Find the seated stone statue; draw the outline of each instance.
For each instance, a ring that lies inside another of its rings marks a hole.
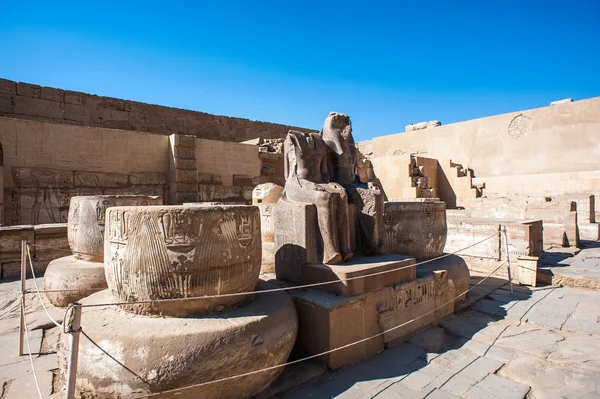
[[[383,207],[384,199],[380,190],[371,184],[362,183],[356,173],[357,161],[357,152],[352,134],[352,125],[348,115],[335,112],[331,112],[325,122],[322,132],[322,138],[327,144],[330,150],[328,169],[332,181],[344,187],[348,195],[349,202],[357,205],[358,219],[358,224],[360,228],[360,234],[359,238],[361,251],[368,255],[379,254],[383,246]]]
[[[337,264],[352,258],[353,254],[350,249],[348,215],[348,201],[346,191],[341,185],[330,181],[328,166],[328,161],[329,150],[319,133],[303,133],[295,131],[290,131],[284,144],[285,158],[285,173],[286,181],[284,195],[285,199],[293,202],[314,204],[316,208],[319,231],[323,241],[323,264]]]

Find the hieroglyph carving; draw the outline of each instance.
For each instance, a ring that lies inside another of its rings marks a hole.
[[[186,298],[192,296],[214,295],[253,290],[260,270],[261,256],[260,222],[258,208],[253,206],[165,206],[161,207],[120,207],[110,208],[107,213],[108,225],[105,252],[107,280],[114,296],[120,300],[136,300]],[[135,311],[177,316],[213,311],[225,306],[230,306],[249,300],[248,295],[207,300],[160,303],[139,308]]]

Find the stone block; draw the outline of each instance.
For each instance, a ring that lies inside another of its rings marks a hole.
[[[195,158],[182,158],[178,157],[174,159],[174,164],[175,168],[180,169],[196,169],[197,162]]]
[[[277,204],[273,213],[276,272],[278,278],[287,280],[296,281],[300,279],[302,266],[307,263],[319,263],[322,259],[322,249],[318,245],[320,235],[316,219],[317,215],[315,206],[310,204],[299,204],[281,200]]]
[[[4,113],[8,115],[12,114],[14,111],[14,104],[12,96],[6,94],[0,93],[0,113]]]
[[[579,223],[578,226],[579,232],[579,236],[580,240],[591,241],[600,241],[600,223]]]
[[[435,312],[436,307],[450,301],[450,313],[454,307],[452,300],[456,295],[456,287],[464,286],[464,280],[469,281],[468,269],[460,257],[450,257],[442,260],[432,261],[431,269],[422,271],[423,277],[391,287],[385,287],[359,295],[345,297],[311,289],[290,291],[298,312],[299,322],[299,331],[294,352],[295,356],[302,357],[316,354],[354,342],[364,340],[364,342],[321,356],[318,360],[333,369],[357,362],[382,351],[385,345],[397,345],[416,332],[430,326],[448,314]],[[435,272],[442,272],[446,277],[441,279]],[[374,338],[366,340],[369,336]]]
[[[0,93],[4,93],[13,95],[18,93],[17,92],[17,84],[16,82],[4,79],[0,79]]]
[[[50,100],[20,96],[14,98],[14,113],[17,114],[57,119],[62,119],[63,115],[63,103]]]
[[[381,333],[377,315],[377,299],[383,294],[380,292],[370,293],[355,297],[338,297],[334,295],[312,290],[304,291],[295,290],[291,292],[298,315],[299,329],[298,335],[293,353],[300,357],[308,356],[327,351]],[[372,339],[319,357],[318,361],[331,369],[336,369],[349,364],[355,363],[383,351],[385,343],[380,335]]]
[[[64,91],[65,90],[48,87],[41,87],[41,91],[40,96],[42,99],[46,99],[59,102],[63,102],[64,100]]]
[[[86,106],[82,105],[75,104],[65,103],[64,107],[64,111],[63,118],[69,120],[82,122],[86,122]]]
[[[181,204],[185,202],[195,202],[199,201],[197,192],[176,192],[174,197],[173,200],[175,204]]]
[[[218,176],[220,179],[220,176],[209,173],[198,173],[198,182],[201,183],[213,183],[215,178]]]
[[[385,202],[384,207],[385,243],[384,252],[414,256],[418,260],[426,260],[440,256],[443,252],[447,234],[446,217],[446,204],[442,201],[405,201],[401,202]]]
[[[195,169],[175,169],[174,174],[174,182],[177,183],[182,183],[197,184],[197,173]]]
[[[177,158],[195,159],[195,152],[196,152],[195,148],[189,147],[176,146],[174,149],[174,156]]]
[[[22,82],[18,82],[17,85],[17,93],[20,97],[21,96],[36,98],[40,98],[41,90],[41,86]]]
[[[74,104],[85,105],[86,103],[85,99],[90,95],[84,94],[86,93],[72,91],[68,90],[64,90],[64,101],[65,103]]]
[[[16,279],[20,278],[21,274],[21,265],[20,261],[18,262],[14,262],[2,263],[2,279]],[[33,261],[33,267],[37,277],[38,276],[44,273],[46,269],[49,262],[47,261]],[[31,266],[28,262],[26,265],[26,273],[27,277],[32,277]]]
[[[129,111],[125,109],[125,100],[115,98],[105,97],[98,97],[98,102],[97,106],[103,108],[121,111]],[[91,102],[92,97],[97,97],[95,96],[89,96],[86,100],[88,104]]]
[[[178,192],[197,192],[198,186],[196,183],[184,183],[178,182],[177,181],[176,186]]]
[[[67,237],[67,223],[58,223],[54,224],[34,225],[36,251],[35,252],[35,261],[50,261],[60,257],[62,257],[70,253],[70,249]]]
[[[6,226],[0,227],[0,263],[11,262],[20,262],[21,256],[21,242],[25,240],[32,244],[35,242],[35,234],[33,225],[23,225],[19,226]],[[31,251],[32,256],[35,256],[35,248],[32,246]]]
[[[175,139],[174,143],[175,147],[195,148],[196,146],[196,136],[190,135],[181,134],[177,134],[176,136],[175,134]]]
[[[309,284],[329,281],[338,282],[315,287],[315,289],[344,296],[350,296],[357,295],[417,278],[416,273],[415,258],[407,256],[394,254],[386,254],[378,256],[358,256],[349,261],[339,265],[330,265],[319,263],[305,263],[301,268],[300,283]]]
[[[165,185],[167,182],[166,176],[162,173],[148,172],[137,172],[129,174],[129,180],[132,185]]]

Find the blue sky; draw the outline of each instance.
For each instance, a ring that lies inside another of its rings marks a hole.
[[[330,110],[350,113],[357,141],[402,131],[408,123],[439,119],[443,124],[547,105],[552,101],[568,97],[579,99],[600,96],[600,0],[542,1],[344,1],[172,1],[68,2],[0,0],[0,77],[20,81],[212,113],[319,129]]]

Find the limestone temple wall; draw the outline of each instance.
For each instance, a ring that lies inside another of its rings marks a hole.
[[[125,132],[111,129],[77,126],[0,117],[0,141],[3,151],[3,182],[4,224],[11,225],[55,223],[66,222],[70,197],[78,195],[113,194],[133,194],[165,196],[169,168],[168,155],[168,136],[136,132]]]
[[[258,137],[267,138],[284,138],[290,129],[306,131],[306,129],[278,124],[217,115],[126,100],[99,96],[78,92],[47,87],[26,83],[0,79],[0,116],[58,123],[68,125],[97,127],[164,134],[164,135],[177,134],[193,135],[200,138],[238,142]]]
[[[437,175],[438,184],[451,183],[455,195],[473,197],[476,187],[485,183],[485,195],[560,194],[582,192],[600,195],[600,140],[600,97],[505,114],[419,130],[379,137],[367,142],[359,143],[360,151],[370,153],[375,174],[381,181],[388,197],[399,199],[406,195],[403,189],[410,186],[410,176],[406,171],[409,155],[437,159],[440,164]],[[473,171],[473,179],[455,179],[469,173],[468,168]],[[399,167],[404,169],[395,171]]]
[[[175,203],[205,201],[251,203],[253,189],[258,183],[273,182],[279,183],[283,171],[278,162],[284,156],[280,153],[263,151],[257,143],[239,143],[202,139],[187,135],[174,134],[169,136],[157,134],[0,117],[0,142],[3,152],[0,177],[0,225],[31,225],[66,222],[70,197],[77,195],[127,194],[160,196],[165,203]]]

